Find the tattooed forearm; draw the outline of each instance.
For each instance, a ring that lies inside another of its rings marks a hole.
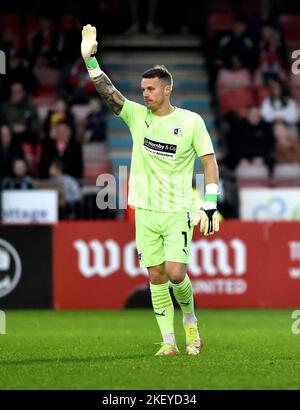
[[[114,87],[111,81],[106,74],[102,73],[101,75],[93,79],[93,82],[97,91],[110,107],[117,116],[121,112],[125,99],[123,95]]]

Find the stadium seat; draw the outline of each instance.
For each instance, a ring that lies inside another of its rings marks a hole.
[[[300,32],[285,31],[284,34],[284,39],[288,49],[294,50],[295,49],[299,48],[300,44]]]
[[[248,164],[250,165],[241,164],[243,165],[238,165],[235,171],[235,173],[236,177],[240,178],[249,179],[254,178],[258,180],[263,180],[269,177],[269,173],[268,168],[264,165],[256,165]]]
[[[260,85],[255,88],[255,90],[256,98],[259,105],[268,97],[269,97],[270,93],[267,87],[263,86],[264,85]]]
[[[27,15],[25,19],[25,34],[26,32],[27,39],[37,30],[39,25],[38,18],[36,15]]]
[[[273,173],[273,183],[277,185],[284,186],[291,186],[300,185],[300,164],[295,163],[293,164],[277,164],[274,166]]]
[[[227,30],[231,30],[234,20],[234,15],[230,14],[211,14],[208,19],[208,25],[207,30],[208,36],[212,37],[215,34],[221,31]]]
[[[300,102],[300,86],[293,86],[291,89],[292,97],[298,102]]]
[[[76,124],[79,125],[83,125],[85,122],[87,116],[90,109],[88,105],[86,104],[76,104],[72,107],[72,111],[75,117]]]
[[[300,46],[300,15],[291,15],[285,14],[287,15],[281,15],[279,19],[280,25],[282,29],[283,35],[285,42],[288,47],[289,48],[293,49],[298,46]]]
[[[1,30],[4,26],[4,28],[8,28],[12,30],[19,35],[20,33],[20,16],[15,14],[4,14],[0,15],[0,22]]]
[[[206,13],[209,14],[215,14],[219,13],[222,14],[234,13],[234,6],[232,1],[227,2],[229,1],[224,2],[224,0],[211,0],[205,3]]]
[[[240,8],[241,6],[240,12],[247,15],[252,16],[261,14],[260,13],[260,2],[256,2],[252,0],[244,0],[239,3],[241,3]]]
[[[56,69],[52,68],[44,67],[37,67],[34,71],[40,85],[38,90],[36,93],[36,97],[54,97],[56,94],[56,88],[58,80],[60,75],[60,71]]]
[[[299,102],[300,100],[300,74],[296,75],[295,75],[291,73],[290,77],[289,84],[293,98],[297,101]],[[298,66],[299,67],[300,67],[299,63]]]
[[[280,25],[283,31],[287,30],[289,31],[293,31],[300,32],[300,15],[284,14],[282,14],[279,18]]]
[[[105,143],[94,142],[94,143],[82,144],[83,152],[84,174],[83,181],[83,185],[93,185],[95,186],[97,178],[100,174],[109,173],[111,169],[107,148]]]
[[[217,81],[217,87],[220,88],[224,87],[227,88],[233,88],[250,87],[252,82],[251,81],[250,72],[246,69],[242,69],[236,72],[224,69],[221,69],[218,74]]]
[[[60,70],[54,68],[44,67],[37,67],[33,70],[38,80],[41,85],[47,85],[56,86],[56,85],[61,74]]]
[[[42,95],[37,95],[32,98],[32,103],[38,107],[43,107],[41,106],[47,107],[51,106],[54,104],[55,100],[55,94],[40,94]]]
[[[235,171],[235,175],[237,180],[237,186],[242,187],[248,186],[246,187],[254,186],[265,187],[270,186],[269,171],[266,165],[254,165],[248,164],[250,165],[241,164],[243,165],[238,165]]]
[[[255,104],[255,100],[253,90],[251,87],[235,88],[237,89],[224,87],[218,90],[218,96],[219,108],[222,116],[228,112],[233,111],[238,112],[244,115],[245,111],[249,108]]]

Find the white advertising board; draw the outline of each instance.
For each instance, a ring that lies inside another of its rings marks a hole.
[[[29,190],[27,191],[13,190],[2,191],[2,222],[7,223],[56,223],[58,219],[58,203],[57,192],[53,190]]]
[[[300,220],[300,188],[242,188],[240,191],[240,215],[242,220]]]

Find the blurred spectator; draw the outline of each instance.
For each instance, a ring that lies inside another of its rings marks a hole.
[[[70,64],[78,58],[78,46],[81,42],[81,28],[80,23],[75,15],[70,13],[62,16],[58,33],[58,66],[63,68],[66,65]]]
[[[231,64],[230,68],[221,68],[218,74],[217,81],[217,87],[247,87],[251,86],[251,79],[249,71],[244,66],[243,68],[240,58],[236,55],[231,56]]]
[[[270,23],[266,22],[262,27],[261,32],[261,38],[259,42],[259,47],[260,57],[262,61],[271,61],[276,62],[280,66],[286,67],[287,61],[286,50],[278,32],[276,30]]]
[[[15,30],[10,27],[2,27],[1,26],[0,49],[4,51],[7,57],[8,60],[10,57],[15,55],[23,49],[20,36]]]
[[[13,144],[11,131],[9,127],[3,124],[0,129],[0,177],[1,181],[4,176],[11,175],[12,169],[12,165],[14,158],[23,158],[23,153],[20,147]]]
[[[160,27],[155,26],[155,19],[157,12],[158,0],[148,0],[147,6],[145,9],[145,3],[137,0],[129,0],[129,7],[131,23],[131,26],[127,29],[126,34],[131,34],[131,35],[140,33],[142,30],[142,17],[139,12],[146,9],[146,13],[145,32],[148,34],[158,34],[162,31]],[[138,4],[142,4],[141,10],[139,10]]]
[[[64,98],[68,100],[71,104],[77,103],[78,104],[83,104],[87,103],[91,95],[96,94],[94,85],[91,81],[83,60],[80,56],[73,64],[67,66],[63,69],[62,74],[58,83],[57,88],[57,92],[59,96]]]
[[[288,163],[300,163],[300,143],[297,137],[293,136],[293,131],[290,126],[289,126],[282,121],[276,121],[274,125],[274,133],[276,140],[275,155],[275,159],[277,163],[285,164]]]
[[[52,128],[58,123],[64,122],[69,125],[71,129],[73,134],[75,130],[75,123],[74,116],[69,107],[69,106],[64,98],[57,98],[54,104],[54,107],[48,113],[44,123],[44,131],[47,138],[50,134]]]
[[[247,24],[246,19],[242,17],[238,17],[235,22],[232,30],[229,34],[225,34],[219,41],[217,48],[216,61],[217,66],[221,67],[224,66],[228,68],[231,66],[232,56],[237,55],[242,63],[242,65],[250,69],[255,68],[257,64],[256,51],[253,42],[247,34]]]
[[[37,64],[45,65],[49,67],[55,66],[57,62],[58,48],[58,32],[54,28],[53,19],[44,15],[39,18],[39,23],[38,27],[36,31],[32,33],[31,37],[28,42],[28,47],[31,64],[33,66]]]
[[[85,131],[83,137],[84,142],[105,141],[106,139],[106,114],[105,107],[100,99],[96,97],[94,97],[89,100],[89,113],[86,118]]]
[[[36,108],[31,102],[21,83],[14,83],[11,87],[11,92],[10,99],[2,104],[1,111],[1,122],[7,124],[12,131],[14,140],[21,145],[25,142],[36,144],[38,136],[38,129],[39,127],[38,116]]]
[[[76,179],[69,175],[64,174],[64,166],[61,160],[56,160],[51,163],[49,170],[50,177],[49,182],[51,184],[55,184],[58,188],[59,195],[60,215],[60,219],[65,218],[75,217],[77,208],[81,199],[81,190],[79,185]]]
[[[28,59],[26,58],[26,54],[20,51],[14,55],[8,58],[6,75],[0,78],[2,85],[0,90],[0,94],[3,98],[5,100],[9,98],[11,85],[15,83],[22,83],[24,87],[26,92],[30,94],[34,94],[37,90],[39,85],[38,81],[32,69],[30,68]]]
[[[280,119],[290,124],[296,124],[299,120],[299,115],[295,101],[290,97],[286,89],[280,81],[272,81],[270,85],[270,96],[263,101],[261,108],[261,114],[263,119],[268,122],[273,122],[278,119]]]
[[[79,184],[77,180],[71,176],[64,174],[64,166],[61,160],[56,160],[51,163],[49,170],[49,173],[51,181],[57,183],[61,186],[61,192],[65,203],[73,203],[81,199],[81,192]]]
[[[223,161],[219,160],[218,162],[220,175],[219,184],[218,209],[221,214],[225,219],[230,218],[239,218],[239,194],[234,173],[228,169]]]
[[[83,168],[82,151],[81,145],[72,137],[72,130],[68,124],[62,122],[55,125],[52,131],[50,138],[45,138],[42,142],[40,169],[40,176],[43,178],[47,178],[50,165],[55,159],[59,159],[63,162],[65,173],[79,179],[82,177]]]
[[[24,159],[18,158],[13,161],[12,168],[12,176],[5,177],[2,183],[2,189],[5,190],[11,189],[12,190],[18,190],[18,189],[22,190],[33,189],[35,186],[33,179],[27,174],[28,170],[27,169],[27,165]]]
[[[238,119],[231,121],[229,130],[227,134],[227,147],[228,153],[226,163],[229,167],[234,168],[242,161],[243,162],[258,164],[264,163],[270,167],[272,166],[275,141],[271,126],[260,118],[260,112],[258,107],[252,107],[248,112],[245,119]]]
[[[10,84],[17,83],[21,83],[24,85],[25,91],[30,94],[34,94],[37,90],[39,86],[38,81],[34,74],[34,73],[29,64],[29,62],[25,55],[20,52],[10,58],[8,66],[7,74],[9,78]]]
[[[266,87],[270,85],[274,81],[286,81],[287,75],[283,68],[281,66],[278,60],[272,56],[266,56],[261,59],[261,63],[259,68],[255,71],[254,78],[254,83],[256,87],[264,86]]]
[[[204,10],[205,6],[204,2],[200,2],[196,0],[189,0],[184,7],[175,8],[176,14],[179,12],[179,24],[177,22],[178,18],[174,19],[175,31],[176,32],[180,31],[182,34],[199,33],[201,32],[201,35],[205,35],[206,16]],[[178,24],[180,29],[178,31]],[[163,21],[166,22],[166,20]]]

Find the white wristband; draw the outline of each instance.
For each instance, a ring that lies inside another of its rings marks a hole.
[[[217,208],[217,204],[215,202],[211,201],[205,201],[202,206],[202,207],[204,210],[215,209]]]
[[[101,75],[104,72],[100,69],[99,65],[98,67],[89,69],[88,70],[89,75],[91,79],[95,78]]]
[[[217,199],[218,189],[218,185],[213,183],[206,185],[205,196],[204,198],[203,209],[207,210],[210,209],[216,209],[217,205]]]
[[[212,194],[217,195],[218,193],[218,185],[214,183],[211,183],[206,185],[205,193],[208,194]]]
[[[97,59],[94,57],[92,57],[88,59],[84,59],[90,78],[92,79],[96,77],[97,77],[103,73],[99,66]]]

